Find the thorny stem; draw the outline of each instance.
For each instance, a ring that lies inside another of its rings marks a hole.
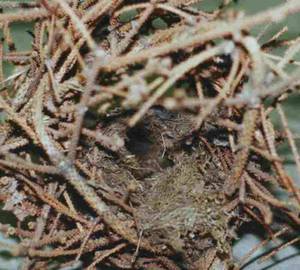
[[[294,157],[294,158],[299,175],[300,175],[300,157],[297,148],[296,144],[291,131],[289,128],[287,119],[281,105],[279,103],[276,107],[281,119],[284,129],[286,135]]]
[[[283,228],[277,232],[271,237],[262,241],[251,249],[247,254],[243,256],[239,263],[239,268],[237,269],[241,269],[248,259],[258,250],[269,243],[271,239],[272,240],[273,240],[282,235],[286,233],[287,233],[288,229],[287,228]]]
[[[85,90],[80,100],[80,103],[77,105],[76,112],[75,129],[74,129],[70,144],[70,150],[68,156],[69,160],[72,162],[74,161],[76,154],[76,150],[82,127],[84,116],[88,109],[87,105],[90,98],[90,94],[93,88],[95,79],[97,75],[97,70],[98,62],[102,61],[102,58],[98,57],[97,57],[94,65],[92,69],[91,70],[90,78],[88,82]]]
[[[147,20],[151,15],[155,9],[155,4],[156,0],[154,1],[152,1],[150,5],[147,7],[138,20],[137,19],[136,25],[132,26],[132,28],[131,30],[122,41],[118,46],[117,50],[115,53],[115,55],[119,55],[123,53],[122,52],[126,50],[134,36],[138,33],[140,29]]]
[[[49,16],[49,14],[47,10],[43,8],[36,8],[36,9],[25,11],[23,11],[19,13],[10,13],[0,14],[0,23],[11,23],[17,21],[21,21],[25,22],[26,21],[30,21],[38,19],[43,19]]]
[[[293,239],[275,248],[273,251],[266,255],[259,259],[261,260],[258,261],[262,262],[275,255],[278,251],[283,249],[294,244],[295,243],[300,241],[300,237],[297,237]]]
[[[43,124],[42,115],[43,94],[44,92],[43,85],[41,85],[38,90],[36,97],[36,112],[34,116],[35,118],[35,128],[36,132],[39,136],[41,138],[41,142],[44,148],[52,162],[57,166],[60,172],[65,178],[77,191],[97,213],[103,219],[105,223],[109,226],[117,233],[121,235],[130,242],[136,244],[138,243],[138,239],[134,231],[130,230],[124,226],[123,222],[114,217],[110,214],[109,207],[100,199],[95,191],[91,187],[87,185],[85,179],[79,175],[76,169],[73,164],[69,162],[69,160],[65,158],[55,146],[50,138],[46,132]],[[154,251],[150,244],[145,241],[141,243],[142,247],[150,251]]]
[[[239,53],[237,50],[233,55],[233,64],[230,71],[228,78],[225,84],[216,98],[209,102],[207,106],[204,106],[204,108],[202,108],[200,113],[196,120],[195,129],[199,129],[201,126],[204,120],[219,104],[222,100],[226,98],[227,95],[230,95],[231,90],[232,91],[231,87],[234,80],[239,67],[240,60],[239,57]]]
[[[171,73],[170,78],[163,83],[148,100],[144,103],[136,114],[130,119],[129,124],[130,126],[134,126],[149,109],[176,81],[180,78],[186,73],[197,66],[201,63],[207,60],[216,55],[223,53],[228,43],[222,43],[221,45],[214,47],[203,52],[191,58],[172,69]]]
[[[87,43],[92,51],[96,52],[98,46],[97,46],[95,42],[92,38],[89,32],[89,31],[84,24],[73,11],[70,7],[66,2],[65,0],[54,0],[54,2],[61,6],[61,7],[68,16],[70,17],[74,24],[72,24],[76,27],[87,42]]]
[[[111,70],[115,70],[123,66],[137,62],[139,62],[165,54],[176,51],[180,49],[186,49],[197,44],[203,43],[208,40],[212,40],[221,36],[225,36],[229,34],[239,32],[240,30],[255,26],[256,25],[265,23],[270,22],[274,22],[278,23],[282,20],[288,15],[299,12],[300,8],[300,4],[297,0],[293,0],[276,8],[271,9],[267,11],[262,12],[255,15],[239,19],[232,23],[220,23],[216,25],[216,23],[207,24],[205,28],[214,29],[205,33],[198,34],[194,37],[191,37],[186,39],[181,42],[173,42],[169,44],[162,45],[156,48],[146,49],[142,52],[127,56],[116,57],[116,58],[111,60],[110,64],[103,67]]]
[[[99,251],[100,255],[97,259],[97,256],[94,261],[91,265],[88,266],[87,270],[91,270],[94,269],[95,266],[100,262],[112,254],[115,253],[125,247],[127,245],[124,243],[122,243],[111,249],[106,251],[100,252]]]
[[[23,119],[14,112],[12,108],[8,105],[4,99],[0,96],[0,108],[4,109],[8,115],[11,119],[13,121],[17,123],[29,136],[34,142],[37,142],[38,140],[36,137],[35,133],[32,130],[27,124],[25,119]]]
[[[240,149],[238,153],[235,157],[234,165],[225,185],[225,189],[227,194],[231,195],[234,193],[238,186],[240,178],[243,176],[244,170],[248,160],[248,157],[254,134],[256,126],[256,122],[259,114],[257,109],[249,109],[245,114],[243,120],[243,129],[241,134],[239,138],[239,145]]]
[[[57,200],[52,196],[49,194],[44,192],[41,187],[40,187],[36,184],[33,183],[29,181],[25,178],[21,176],[19,176],[19,178],[22,182],[23,181],[34,190],[39,197],[46,203],[51,206],[59,212],[60,212],[76,220],[85,224],[89,224],[89,222],[76,214],[76,213],[71,211],[64,205]]]

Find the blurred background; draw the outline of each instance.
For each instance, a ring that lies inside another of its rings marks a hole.
[[[279,252],[269,260],[259,264],[257,259],[273,247],[278,246],[279,242],[273,244],[271,242],[265,248],[257,250],[250,259],[243,269],[246,270],[284,270],[282,269],[296,270],[300,269],[300,246],[291,246]],[[257,224],[248,224],[242,228],[239,237],[234,246],[233,253],[234,257],[238,260],[250,250],[254,246],[267,237],[264,229],[259,227]],[[261,43],[267,40],[285,26],[289,28],[279,39],[288,39],[295,38],[300,36],[300,14],[296,14],[288,17],[287,19],[279,24],[263,25],[252,29],[251,34],[256,36],[266,27],[268,27],[266,33],[260,40]],[[300,146],[300,125],[299,121],[300,111],[300,95],[294,93],[283,103],[283,107],[288,117],[289,126],[293,133],[299,148]],[[283,0],[238,0],[232,2],[228,8],[242,11],[246,14],[252,14],[281,4],[287,1]],[[14,23],[12,29],[12,34],[17,50],[30,50],[32,38],[30,34],[33,26],[29,23]],[[300,177],[296,170],[292,155],[289,147],[287,143],[283,143],[279,148],[279,152],[285,161],[285,165],[290,176],[300,185]],[[17,258],[13,258],[0,249],[0,270],[12,270],[19,269],[21,259]],[[203,10],[212,11],[224,1],[220,0],[206,0],[196,5]],[[0,210],[0,223],[13,223],[15,218]],[[14,67],[4,62],[4,71],[6,76],[12,74]],[[280,122],[276,113],[271,115],[276,128],[281,128]],[[277,55],[283,55],[284,48],[280,48],[269,52]],[[14,239],[6,239],[0,233],[0,241],[14,242]],[[163,27],[163,22],[156,20],[157,27]],[[300,53],[298,53],[294,59],[300,61]],[[18,2],[31,2],[29,0]],[[2,34],[0,29],[0,39]],[[1,123],[1,113],[0,115],[0,125]]]

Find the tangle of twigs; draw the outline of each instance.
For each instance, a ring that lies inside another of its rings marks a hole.
[[[23,257],[22,269],[229,269],[242,266],[256,249],[251,250],[240,262],[234,262],[231,251],[234,235],[243,223],[252,220],[262,224],[270,236],[260,247],[282,235],[296,236],[299,231],[300,191],[294,180],[287,173],[277,150],[278,142],[286,138],[293,155],[298,173],[300,173],[300,157],[282,103],[291,93],[299,90],[300,64],[292,59],[300,49],[299,39],[281,40],[284,28],[263,44],[264,31],[258,36],[252,36],[249,30],[258,25],[279,23],[291,14],[300,13],[300,1],[292,0],[250,16],[230,11],[233,1],[226,1],[212,12],[204,12],[194,4],[202,1],[180,0],[129,1],[125,0],[44,0],[39,1],[0,1],[0,25],[3,37],[0,44],[0,198],[3,210],[13,213],[16,219],[15,224],[0,223],[0,233],[18,238],[18,244],[0,244],[14,256]],[[14,22],[30,22],[32,26],[32,49],[28,51],[17,51],[11,31]],[[284,132],[278,132],[274,127],[269,116],[272,111],[279,113]],[[300,240],[296,237],[266,255],[265,260],[283,248]],[[14,72],[7,76],[3,70],[6,63],[13,64]],[[278,198],[274,190],[279,188],[288,195],[285,201]],[[281,46],[286,50],[283,57],[274,54],[273,49]],[[157,26],[157,18],[164,22]],[[279,212],[283,220],[276,220]]]

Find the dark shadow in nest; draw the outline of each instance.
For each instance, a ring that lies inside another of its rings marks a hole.
[[[127,135],[127,139],[125,143],[126,148],[133,154],[138,156],[142,156],[147,154],[150,150],[150,149],[153,144],[153,143],[150,139],[150,131],[148,130],[147,129],[143,123],[141,123],[128,130]]]

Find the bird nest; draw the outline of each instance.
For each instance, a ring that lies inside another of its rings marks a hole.
[[[22,269],[237,269],[243,265],[252,251],[239,262],[235,261],[232,255],[233,242],[242,225],[255,220],[256,226],[263,225],[271,240],[282,236],[289,240],[282,247],[298,242],[300,194],[298,187],[285,170],[284,164],[277,151],[278,143],[287,139],[298,166],[299,155],[281,103],[299,86],[299,70],[293,58],[299,47],[299,40],[279,39],[286,29],[280,31],[270,39],[262,41],[265,31],[254,37],[249,32],[252,27],[266,23],[277,23],[290,15],[300,11],[299,1],[294,0],[250,16],[230,10],[235,4],[228,0],[211,12],[206,12],[196,5],[199,1],[136,1],[114,0],[84,1],[66,0],[24,2],[2,1],[0,19],[3,37],[0,43],[0,116],[0,198],[4,219],[0,224],[1,233],[17,240],[15,244],[0,243],[13,257],[22,257]],[[30,22],[32,41],[31,51],[20,51],[11,33],[15,22]],[[275,129],[269,115],[275,111],[280,115],[284,132]],[[11,74],[3,73],[3,66],[7,61],[15,68]],[[286,48],[284,57],[276,56],[273,49],[282,46]],[[278,189],[286,196],[284,200],[277,197]],[[273,255],[281,245],[264,257]]]

